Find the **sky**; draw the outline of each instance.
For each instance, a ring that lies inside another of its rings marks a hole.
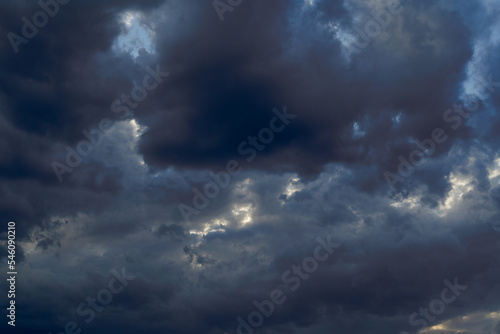
[[[500,0],[56,0],[0,1],[0,265],[4,275],[0,304],[5,311],[0,327],[1,333],[49,333],[300,334],[414,334],[500,334]],[[15,258],[9,250],[10,226],[15,226]],[[8,264],[14,259],[16,273],[12,281]]]

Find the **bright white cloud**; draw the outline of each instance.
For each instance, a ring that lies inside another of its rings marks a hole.
[[[141,49],[142,49],[151,54],[155,54],[155,46],[154,41],[155,33],[154,29],[151,25],[145,24],[145,18],[142,13],[133,11],[128,11],[121,14],[119,19],[122,26],[123,31],[114,42],[113,47],[114,51],[118,53],[124,52],[129,53],[132,57],[137,58]]]

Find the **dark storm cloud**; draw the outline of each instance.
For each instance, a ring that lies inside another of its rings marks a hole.
[[[5,152],[3,159],[11,159],[2,164],[1,175],[8,178],[17,177],[32,177],[48,182],[53,181],[47,161],[53,153],[49,149],[47,139],[68,143],[73,143],[84,138],[81,131],[95,124],[104,117],[117,118],[110,110],[110,105],[120,92],[130,91],[130,79],[139,69],[130,59],[120,60],[121,68],[107,78],[99,70],[93,59],[110,48],[112,41],[121,31],[115,15],[126,9],[150,9],[157,5],[160,1],[143,1],[140,5],[132,1],[85,2],[81,1],[72,1],[65,5],[61,5],[57,14],[26,44],[21,44],[19,53],[15,53],[9,40],[5,38],[0,39],[0,63],[10,65],[0,68],[0,84],[3,121],[3,140],[9,140],[9,151]],[[34,0],[23,5],[13,1],[4,1],[1,5],[1,34],[5,37],[9,31],[22,36],[23,16],[32,21],[32,16],[41,9]]]
[[[16,54],[7,38],[0,39],[1,63],[9,65],[0,68],[0,100],[2,106],[0,176],[3,180],[1,212],[6,220],[25,219],[28,225],[41,223],[46,216],[58,211],[57,195],[46,205],[37,200],[55,191],[63,196],[65,186],[82,187],[98,192],[116,192],[121,186],[111,176],[112,172],[92,164],[82,168],[80,175],[76,175],[62,188],[55,190],[50,185],[58,182],[50,165],[53,160],[64,160],[64,146],[85,139],[81,130],[88,129],[104,117],[113,119],[117,117],[110,109],[111,102],[122,92],[130,91],[130,79],[136,75],[144,76],[143,71],[129,58],[121,58],[117,63],[121,65],[107,76],[99,72],[99,63],[93,59],[109,49],[114,39],[121,32],[117,19],[117,14],[127,9],[142,9],[147,11],[158,5],[160,1],[148,1],[138,4],[132,1],[87,2],[72,1],[66,5],[61,5],[58,12],[46,26],[39,28],[38,34],[27,43],[19,45],[20,51]],[[42,9],[33,1],[22,4],[12,1],[6,1],[1,4],[1,34],[5,37],[9,31],[22,35],[23,16],[32,21],[32,15]],[[34,185],[24,184],[22,180],[36,180],[48,186],[42,190]],[[25,196],[39,191],[46,194],[26,200]],[[18,185],[6,180],[21,180]],[[21,237],[24,231],[20,228]]]
[[[495,11],[479,1],[401,1],[401,10],[369,45],[345,59],[341,42],[372,18],[371,12],[387,8],[389,2],[371,1],[244,1],[221,22],[210,1],[71,1],[15,54],[7,38],[0,39],[0,216],[3,221],[17,221],[19,273],[18,322],[21,332],[44,333],[61,331],[68,321],[77,321],[87,333],[236,333],[238,316],[245,318],[255,309],[253,301],[267,299],[274,288],[286,290],[287,299],[256,333],[394,333],[417,330],[407,319],[438,296],[446,279],[469,286],[430,326],[477,312],[498,312],[500,178],[497,173],[499,92],[474,96],[481,101],[479,110],[455,132],[443,120],[443,112],[462,101],[463,83],[479,74],[500,81]],[[211,179],[207,172],[221,170],[231,158],[244,161],[237,146],[250,135],[256,136],[286,104],[288,113],[297,115],[252,162],[246,165],[202,212],[186,222],[178,211],[178,203],[191,203],[194,187],[201,189]],[[434,128],[445,127],[449,138],[406,181],[400,193],[390,193],[382,172],[397,169],[399,155],[407,156],[415,147],[411,140],[429,138]],[[97,126],[102,117],[112,119],[112,131],[82,164],[59,184],[49,163],[65,160],[65,147],[85,139],[80,131]],[[125,267],[138,276],[88,325],[74,312],[77,305],[107,286],[111,270]],[[111,112],[110,105],[122,93],[130,91],[156,63],[171,75],[133,112],[134,123]],[[128,10],[142,12],[139,22],[154,30],[155,51],[140,50],[137,58],[111,47],[124,29],[118,16]],[[312,254],[319,238],[330,234],[341,247],[293,292],[282,280],[282,273]],[[21,16],[31,17],[39,8],[36,2],[1,2],[0,7],[0,34],[21,31]],[[4,262],[8,253],[2,243],[0,257]],[[17,332],[1,322],[2,332]],[[467,69],[473,59],[478,73]],[[147,125],[145,133],[133,128]]]
[[[300,2],[273,4],[255,2],[243,4],[222,23],[209,16],[202,17],[186,40],[175,45],[167,44],[163,60],[166,68],[179,68],[165,91],[165,113],[152,126],[142,139],[141,150],[149,164],[160,166],[176,166],[194,168],[215,168],[232,158],[238,157],[237,144],[267,125],[271,108],[286,104],[291,113],[298,114],[301,120],[275,139],[251,168],[298,170],[303,174],[317,173],[327,162],[376,163],[382,168],[397,167],[397,156],[413,147],[405,138],[425,138],[434,127],[443,124],[442,113],[457,100],[459,85],[464,78],[464,65],[471,56],[470,33],[456,10],[445,10],[431,2],[414,4],[404,3],[402,12],[387,28],[387,40],[374,40],[366,50],[354,56],[350,64],[345,64],[339,44],[326,30],[327,22],[336,22],[351,31],[356,24],[344,7],[320,1],[313,10]],[[366,135],[359,139],[351,137],[353,122],[359,122]],[[402,114],[400,126],[394,130],[392,120],[398,113]],[[364,14],[369,12],[369,5],[358,4]],[[450,147],[451,140],[437,151],[441,153]],[[452,133],[453,138],[461,133]],[[186,54],[188,44],[191,50]]]
[[[156,234],[160,237],[165,236],[169,236],[176,240],[180,241],[186,237],[186,233],[181,225],[179,225],[173,224],[169,225],[161,224]]]
[[[89,277],[72,287],[65,284],[67,277],[79,277],[84,271],[105,273],[127,258],[130,272],[143,272],[145,277],[107,308],[91,326],[93,332],[102,333],[118,321],[123,324],[125,333],[143,330],[160,333],[166,329],[180,333],[206,332],[211,333],[235,332],[238,316],[244,317],[254,310],[253,301],[266,299],[274,288],[288,289],[281,280],[281,275],[291,264],[299,264],[315,247],[315,238],[325,233],[326,225],[342,248],[295,292],[287,295],[288,299],[264,325],[270,332],[285,327],[290,331],[319,324],[326,315],[328,324],[341,334],[378,328],[380,332],[415,329],[408,325],[408,316],[430,302],[442,290],[443,280],[459,276],[459,283],[468,285],[468,291],[441,316],[442,320],[496,304],[495,283],[499,235],[486,224],[469,224],[477,212],[464,207],[457,215],[461,220],[436,221],[432,213],[424,207],[418,217],[410,210],[392,208],[384,197],[371,197],[361,193],[345,174],[350,173],[348,168],[328,171],[320,179],[301,185],[305,188],[287,197],[285,204],[278,196],[285,189],[289,175],[277,178],[262,173],[258,175],[242,174],[242,180],[249,176],[253,180],[242,196],[237,185],[227,190],[233,199],[227,201],[228,208],[222,212],[230,211],[231,206],[250,202],[255,208],[252,225],[242,230],[228,226],[227,232],[213,232],[200,239],[191,235],[179,243],[156,237],[169,231],[179,234],[182,228],[159,223],[157,233],[147,233],[148,229],[128,230],[123,227],[105,231],[97,239],[92,230],[107,221],[109,215],[125,209],[113,207],[92,219],[75,220],[69,223],[60,222],[52,227],[54,234],[63,236],[57,262],[50,253],[37,255],[39,266],[52,263],[46,277],[22,286],[38,296],[39,306],[33,310],[19,309],[27,318],[36,317],[39,308],[49,310],[44,319],[54,319],[38,326],[54,330],[73,318],[71,309],[87,296],[95,295],[102,287],[103,278]],[[137,224],[155,225],[155,217],[160,217],[163,203],[150,203],[145,212],[135,209],[126,213]],[[40,286],[52,276],[64,287],[64,295],[59,292],[44,293]],[[349,208],[348,218],[324,215],[316,208]],[[82,268],[68,269],[65,263],[75,256]],[[87,252],[93,247],[104,247],[104,257]],[[362,220],[365,229],[357,231],[352,228]],[[318,203],[307,211],[307,198],[315,198],[310,204]],[[334,174],[340,175],[335,182],[327,181]],[[478,283],[487,284],[488,288],[477,288]],[[35,275],[24,269],[25,277]],[[121,200],[124,207],[134,204]],[[83,286],[86,294],[77,293]],[[70,233],[74,227],[82,232]],[[492,296],[485,302],[486,292]],[[129,303],[121,301],[128,295]],[[166,288],[172,283],[178,288]],[[27,299],[22,304],[32,305]],[[212,218],[206,215],[204,222]]]

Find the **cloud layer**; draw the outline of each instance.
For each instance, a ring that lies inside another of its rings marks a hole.
[[[2,222],[15,221],[18,260],[16,329],[3,322],[0,326],[5,333],[60,333],[73,320],[84,333],[238,333],[239,317],[246,319],[275,288],[284,291],[286,298],[254,333],[381,333],[418,332],[500,333],[499,319],[500,183],[500,128],[499,1],[386,0],[227,1],[222,22],[211,1],[152,0],[144,1],[45,1],[58,10],[27,42],[14,46],[7,36],[11,32],[23,37],[23,17],[32,23],[41,3],[10,1],[0,3],[0,108],[0,216]],[[89,324],[77,311],[78,306],[107,288],[113,272],[123,269],[135,276]],[[313,255],[321,236],[341,245],[293,291],[283,279],[283,273]],[[428,318],[419,313],[441,294],[445,280],[455,280],[468,287],[443,312]],[[210,174],[225,172],[230,161],[236,161],[240,168],[223,187]],[[438,128],[447,137],[429,150],[422,149]],[[195,212],[186,220],[178,205],[189,205]],[[414,167],[409,159],[415,149],[423,153]],[[192,200],[205,196],[208,204],[200,210]],[[219,189],[217,196],[206,195],[210,182]],[[68,169],[58,178],[54,161]],[[4,265],[8,255],[5,242],[0,249]],[[167,73],[150,89],[157,78],[151,71]],[[399,178],[390,188],[387,172]],[[296,118],[278,118],[284,109]]]

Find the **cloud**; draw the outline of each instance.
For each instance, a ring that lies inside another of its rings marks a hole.
[[[0,40],[0,220],[16,222],[18,272],[18,330],[35,333],[60,332],[68,321],[75,321],[85,331],[98,334],[118,330],[124,333],[237,333],[238,317],[246,317],[274,289],[290,290],[282,280],[283,272],[312,254],[318,238],[329,235],[342,246],[273,313],[256,333],[382,333],[418,330],[408,320],[411,314],[428,305],[443,289],[443,280],[457,278],[469,288],[426,329],[484,332],[497,330],[500,187],[498,90],[488,91],[479,80],[500,81],[498,65],[498,9],[489,1],[401,1],[401,8],[369,43],[346,59],[342,50],[392,1],[244,1],[221,22],[211,2],[117,0],[82,2],[70,1],[16,54],[7,38]],[[406,157],[437,128],[444,128],[448,137],[406,180],[398,193],[388,188],[383,172],[397,171],[400,155]],[[209,173],[223,170],[232,158],[242,163],[242,169],[204,210],[185,221],[179,211],[178,204],[192,202],[194,191],[212,180]],[[107,286],[112,270],[124,267],[138,277],[88,324],[74,310],[80,303]],[[95,129],[104,117],[110,120],[110,130],[81,165],[60,183],[50,163],[65,160],[67,146],[73,147],[86,138],[81,131]],[[171,74],[127,117],[113,112],[110,105],[122,94],[129,93],[155,65]],[[283,106],[296,117],[248,164],[237,146],[260,132]],[[30,19],[40,6],[5,0],[0,6],[0,33],[21,32],[23,15]],[[442,117],[454,104],[478,101],[478,109],[455,130]],[[0,257],[5,265],[8,254],[5,242],[0,245]],[[13,330],[4,323],[0,327],[9,334]]]

